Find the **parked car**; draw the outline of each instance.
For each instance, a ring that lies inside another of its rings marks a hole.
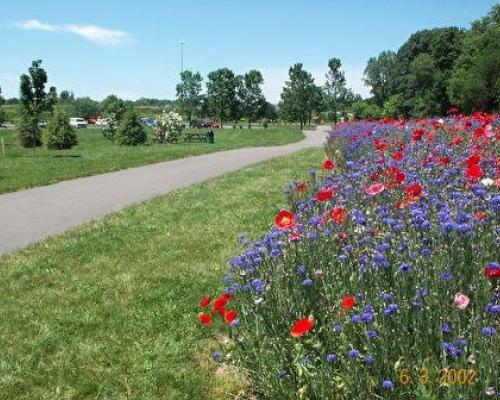
[[[220,128],[220,125],[210,120],[199,119],[197,120],[195,119],[190,122],[190,127],[193,128]]]
[[[70,120],[70,125],[75,128],[86,128],[87,126],[87,122],[82,118],[75,117],[71,117]]]
[[[104,127],[108,125],[109,121],[107,118],[98,118],[95,123],[96,126]]]
[[[154,118],[146,117],[141,117],[140,120],[141,123],[146,126],[153,128],[155,128],[157,124],[157,122]]]

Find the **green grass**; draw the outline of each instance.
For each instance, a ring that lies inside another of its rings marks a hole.
[[[0,260],[0,396],[1,400],[64,399],[189,399],[197,400],[229,398],[241,388],[241,380],[234,374],[215,373],[218,365],[210,360],[214,345],[207,337],[206,329],[197,322],[198,300],[204,294],[218,295],[228,259],[238,251],[238,234],[243,231],[253,240],[269,228],[278,207],[287,204],[281,190],[290,179],[303,178],[309,167],[318,165],[322,157],[321,150],[308,150],[285,157],[274,159],[189,188],[170,193],[77,229]]]
[[[103,137],[99,129],[78,130],[79,144],[73,149],[60,151],[43,148],[37,149],[34,157],[32,149],[23,149],[16,142],[15,132],[11,130],[1,130],[0,135],[4,140],[6,152],[4,157],[0,151],[0,193],[10,192],[30,187],[44,185],[81,176],[86,176],[151,163],[224,150],[246,147],[279,145],[301,140],[304,136],[298,129],[282,126],[265,129],[239,130],[225,129],[215,130],[215,144],[206,144],[198,143],[173,145],[152,143],[150,139],[147,145],[132,147],[115,145]]]

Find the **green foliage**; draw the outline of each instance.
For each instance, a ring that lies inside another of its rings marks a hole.
[[[310,73],[303,69],[303,64],[298,63],[289,68],[289,80],[286,82],[281,95],[281,102],[279,108],[282,120],[293,122],[299,122],[301,130],[307,119],[314,105],[318,90],[314,83],[314,79]]]
[[[113,142],[115,141],[119,123],[114,113],[109,113],[106,118],[106,124],[103,126],[102,133],[104,137]]]
[[[360,100],[362,101],[357,101],[353,103],[352,107],[353,119],[380,119],[383,115],[383,109],[371,101],[367,100]]]
[[[129,145],[134,146],[139,144],[143,144],[147,141],[147,136],[143,126],[140,122],[138,116],[132,111],[127,111],[123,116],[117,131],[117,135],[118,143],[124,145]]]
[[[61,150],[66,149],[70,149],[78,143],[78,140],[74,129],[70,126],[67,114],[61,109],[57,108],[50,119],[45,133],[47,146],[50,149]]]
[[[119,98],[115,95],[109,95],[101,102],[100,106],[102,111],[105,115],[114,114],[115,118],[119,121],[121,121],[128,109],[128,108],[123,100]]]
[[[248,128],[251,129],[251,123],[262,115],[266,105],[265,97],[263,95],[261,86],[264,82],[262,75],[258,70],[251,70],[241,77],[240,77],[237,88],[237,93],[242,114],[246,119],[248,124]]]
[[[218,118],[222,127],[223,121],[229,119],[235,115],[237,111],[236,86],[238,81],[233,72],[225,67],[212,72],[208,74],[207,95],[208,111],[214,118]]]
[[[381,107],[395,91],[396,67],[396,53],[389,50],[381,52],[377,57],[371,57],[368,62],[364,72],[364,82],[371,87],[371,92],[373,96],[375,103]]]
[[[59,97],[59,102],[64,103],[66,103],[71,102],[75,100],[74,93],[67,90],[64,90],[60,92]]]
[[[474,110],[480,110],[491,112],[500,108],[500,5],[495,5],[487,16],[474,23],[472,28],[466,35],[462,52],[457,61],[449,82],[448,92],[453,103],[463,111],[468,113]]]
[[[55,88],[51,87],[48,93],[44,90],[48,79],[46,71],[41,66],[42,60],[35,60],[28,70],[28,74],[22,74],[20,78],[20,103],[21,101],[20,116],[21,120],[18,132],[20,144],[25,147],[37,147],[42,145],[39,124],[43,112],[50,111],[57,100],[57,96]]]
[[[398,116],[397,109],[397,105],[399,102],[399,95],[396,94],[391,96],[385,101],[383,105],[382,116],[385,117],[391,117],[395,118]]]
[[[329,60],[328,65],[329,69],[326,75],[326,82],[324,86],[324,100],[327,111],[330,113],[332,120],[336,123],[340,114],[345,114],[346,103],[349,97],[349,93],[346,84],[345,75],[341,69],[341,61],[335,57]]]
[[[181,83],[177,84],[176,88],[178,101],[183,114],[187,117],[188,121],[191,122],[193,116],[200,108],[202,98],[201,94],[202,86],[202,78],[199,72],[194,73],[188,70],[184,70],[180,75],[181,79]]]
[[[99,114],[100,106],[98,102],[87,97],[81,97],[83,98],[78,98],[71,101],[69,107],[71,116],[83,118],[87,120],[91,117]]]

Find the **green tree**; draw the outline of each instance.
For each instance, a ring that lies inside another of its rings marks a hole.
[[[70,126],[68,117],[61,107],[57,107],[53,113],[51,118],[48,123],[45,135],[46,135],[46,142],[49,149],[61,150],[64,149],[69,149],[76,145],[78,142],[77,136],[74,129]]]
[[[395,93],[400,93],[398,108],[398,112],[405,116],[420,116],[441,115],[446,113],[450,105],[447,88],[447,84],[451,74],[453,66],[461,51],[464,32],[456,27],[446,27],[419,31],[413,34],[399,49],[396,56],[396,77],[395,81],[396,89]],[[414,81],[422,79],[429,85],[424,88],[417,86]]]
[[[117,138],[119,144],[128,145],[136,145],[145,143],[147,139],[147,136],[143,126],[142,126],[136,113],[132,110],[129,110],[124,113],[117,132]]]
[[[46,71],[41,66],[42,60],[35,60],[29,68],[27,74],[22,74],[20,78],[20,100],[21,104],[20,111],[20,118],[21,120],[18,131],[18,139],[23,147],[32,147],[34,149],[42,144],[41,137],[41,131],[39,125],[41,118],[43,112],[50,111],[57,100],[57,96],[55,88],[51,87],[48,93],[44,90],[48,80]]]
[[[375,103],[381,107],[385,103],[394,92],[396,67],[396,53],[389,50],[381,52],[377,57],[372,57],[368,60],[367,65],[364,71],[364,82],[371,87],[371,92],[373,96]]]
[[[492,112],[500,109],[500,5],[496,4],[492,9],[489,14],[477,21],[473,22],[471,30],[466,33],[462,53],[458,58],[453,71],[449,80],[448,91],[452,103],[465,112],[470,112],[477,110]]]
[[[209,113],[216,118],[218,118],[222,128],[223,121],[229,119],[235,115],[237,111],[236,86],[238,81],[233,72],[225,67],[212,72],[208,74],[207,89],[207,100]]]
[[[314,80],[311,74],[303,69],[303,63],[297,63],[289,68],[289,80],[286,82],[281,95],[280,110],[280,114],[285,121],[300,123],[300,129],[302,129],[308,117],[315,89]]]
[[[60,92],[59,97],[59,102],[64,103],[71,102],[75,100],[75,98],[73,92],[66,90],[64,90]]]
[[[398,94],[390,96],[383,104],[382,116],[385,117],[391,117],[395,118],[398,116],[397,109],[397,105],[399,101],[399,96]]]
[[[98,102],[87,97],[81,97],[74,100],[70,102],[69,108],[72,116],[77,117],[83,118],[87,120],[91,117],[97,115],[100,111],[100,106]]]
[[[188,70],[184,70],[180,75],[181,81],[176,87],[178,101],[183,114],[187,117],[188,121],[191,122],[193,115],[199,109],[201,102],[202,78],[199,72],[194,73]]]
[[[329,69],[326,75],[326,81],[324,87],[324,94],[326,109],[331,113],[331,117],[335,124],[338,120],[339,114],[345,114],[348,92],[346,85],[345,75],[341,68],[341,61],[337,58],[333,58],[328,61],[328,67]]]
[[[102,112],[107,115],[110,114],[114,114],[115,118],[120,122],[128,110],[128,108],[124,101],[115,95],[113,94],[108,96],[101,102],[100,107]]]
[[[252,122],[261,116],[266,103],[264,95],[263,95],[261,86],[264,82],[262,75],[259,70],[251,70],[241,77],[237,90],[241,108],[242,114],[246,119],[250,130]]]

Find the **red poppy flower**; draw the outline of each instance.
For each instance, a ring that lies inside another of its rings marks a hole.
[[[373,183],[373,181],[377,181],[379,179],[380,175],[379,173],[375,172],[374,172],[370,175],[370,179]]]
[[[479,220],[484,220],[484,219],[486,215],[487,214],[483,211],[477,211],[475,212],[474,213],[474,217]]]
[[[347,295],[343,297],[341,301],[341,306],[343,309],[348,311],[349,310],[353,309],[356,304],[356,300],[353,296]]]
[[[290,229],[294,227],[295,223],[295,214],[288,210],[282,210],[280,211],[279,211],[275,218],[275,225],[280,229]]]
[[[334,162],[328,159],[323,162],[322,166],[324,170],[332,170],[336,167],[335,166]]]
[[[465,174],[468,179],[472,180],[476,180],[481,178],[482,176],[483,178],[484,173],[482,169],[479,165],[475,164],[468,167]]]
[[[451,115],[457,114],[459,113],[459,109],[456,107],[450,107],[448,111]]]
[[[201,313],[198,318],[201,323],[206,326],[210,326],[212,323],[212,317],[210,314],[206,313]]]
[[[305,182],[300,182],[296,185],[295,189],[297,192],[301,192],[306,191],[309,187],[309,185]]]
[[[226,311],[224,314],[224,319],[226,323],[226,324],[230,325],[233,320],[237,318],[238,314],[239,313],[235,310],[230,310],[232,311]]]
[[[481,157],[478,155],[473,155],[469,157],[466,162],[467,167],[470,167],[476,165],[481,161]]]
[[[382,183],[376,183],[374,184],[373,184],[366,189],[366,193],[367,193],[370,195],[375,195],[382,192],[385,188],[385,185]]]
[[[333,223],[337,224],[341,224],[345,221],[347,214],[346,210],[343,206],[339,206],[334,208],[328,212],[328,217],[332,219]]]
[[[209,305],[212,299],[210,296],[206,295],[204,296],[203,296],[199,303],[200,308],[201,307],[205,307]]]
[[[322,202],[326,201],[332,198],[334,194],[334,190],[330,188],[324,187],[323,187],[317,192],[315,197],[317,201]]]
[[[398,151],[392,154],[392,158],[397,161],[399,161],[403,160],[404,156],[404,153],[402,151]]]
[[[441,156],[438,160],[438,163],[441,165],[448,165],[450,162],[450,158],[446,156],[442,157]]]
[[[387,147],[385,143],[380,139],[377,139],[372,142],[377,150],[382,151]]]
[[[420,197],[422,193],[423,188],[422,187],[419,183],[414,183],[405,187],[404,190],[405,194],[410,198],[416,199]]]
[[[315,321],[313,317],[309,317],[307,318],[303,318],[296,321],[292,327],[290,331],[291,336],[295,338],[303,336],[313,329],[315,325]]]
[[[226,312],[225,307],[228,302],[228,296],[227,296],[223,294],[216,299],[213,305],[213,311],[218,313],[224,316],[225,310]]]
[[[344,241],[347,240],[348,236],[349,235],[345,232],[339,232],[338,237],[340,241]]]
[[[420,141],[422,138],[425,132],[425,130],[421,128],[417,128],[419,129],[415,129],[412,134],[412,139],[415,141]]]
[[[492,267],[486,267],[484,271],[484,274],[486,278],[491,279],[496,279],[500,278],[500,268]]]

